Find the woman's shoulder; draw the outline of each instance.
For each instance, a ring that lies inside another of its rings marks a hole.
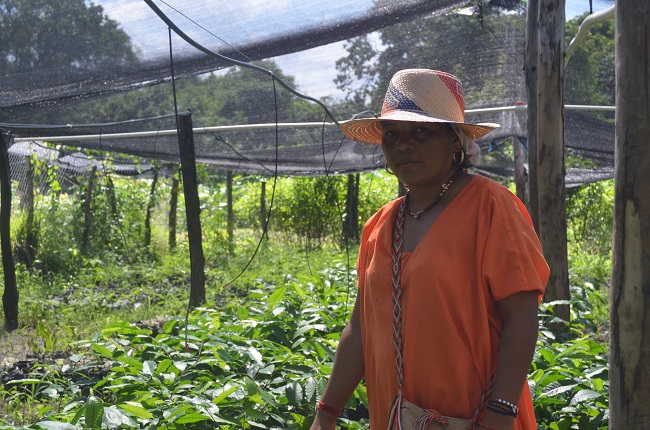
[[[485,190],[489,190],[495,192],[509,191],[505,186],[498,182],[492,179],[482,175],[478,174],[474,174],[470,183],[471,184],[476,187],[479,187]]]
[[[500,200],[504,198],[511,201],[513,199],[518,200],[517,196],[512,191],[502,184],[494,180],[476,173],[470,182],[471,187],[468,187],[475,193],[485,193],[494,197]]]
[[[502,184],[494,180],[481,175],[474,175],[470,183],[472,186],[472,192],[478,194],[476,201],[481,201],[483,209],[487,209],[488,206],[508,211],[514,211],[522,214],[530,223],[530,216],[523,202],[512,191]]]
[[[376,212],[368,219],[365,225],[366,229],[370,225],[376,225],[384,222],[389,215],[392,211],[398,204],[401,198],[397,198],[385,204]]]

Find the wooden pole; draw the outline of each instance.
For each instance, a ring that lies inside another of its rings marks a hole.
[[[227,224],[228,246],[229,251],[233,253],[234,247],[234,220],[233,197],[233,171],[229,170],[226,173],[226,180],[227,184],[226,188],[227,208]]]
[[[26,214],[26,218],[25,241],[23,251],[23,261],[27,268],[31,268],[35,257],[36,249],[36,233],[34,229],[34,209],[34,174],[33,161],[31,156],[24,157],[26,167],[26,171],[22,207]],[[21,258],[18,256],[19,262]]]
[[[260,224],[263,230],[265,230],[267,226],[266,226],[268,214],[267,212],[266,191],[266,181],[262,179],[261,184],[260,207]]]
[[[7,331],[12,331],[18,329],[19,299],[10,235],[10,225],[12,194],[11,189],[10,169],[7,146],[9,138],[6,134],[2,133],[0,135],[0,237],[4,278],[4,290],[2,298],[5,321],[5,327]]]
[[[524,153],[523,146],[517,137],[513,135],[512,140],[514,159],[514,169],[516,190],[516,194],[521,201],[525,203],[526,201],[526,182],[527,184],[526,169],[524,163]]]
[[[170,204],[168,218],[168,226],[169,232],[168,243],[170,251],[174,250],[176,247],[176,230],[177,208],[178,202],[179,180],[176,173],[172,177],[170,197]]]
[[[650,69],[648,61],[650,57],[650,11],[647,0],[616,1],[615,9],[616,71],[616,93],[615,194],[613,240],[612,285],[610,291],[610,334],[609,377],[610,383],[609,430],[645,430],[650,428],[650,343],[650,189],[648,182],[650,167]]]
[[[537,84],[538,103],[537,110],[537,154],[539,206],[539,234],[544,254],[551,269],[550,277],[546,288],[545,301],[569,300],[569,290],[567,248],[565,188],[564,135],[564,48],[565,0],[541,0],[539,14],[539,54]],[[555,316],[567,322],[570,318],[570,310],[568,305],[555,305],[554,310]]]
[[[187,113],[178,114],[179,134],[179,145],[185,202],[191,269],[190,307],[197,307],[205,303],[205,276],[204,269],[205,263],[202,245],[202,238],[200,218],[200,203],[198,195],[198,185],[195,160],[195,151],[193,137],[191,114]]]
[[[537,81],[539,49],[538,43],[539,39],[538,29],[539,11],[539,1],[528,1],[527,16],[527,36],[525,52],[525,71],[527,95],[527,139],[529,172],[528,177],[529,191],[528,210],[529,210],[535,231],[539,234],[539,205],[537,153],[537,110],[538,100]]]
[[[91,207],[94,184],[96,176],[97,166],[93,166],[89,174],[86,188],[85,199],[83,204],[84,224],[82,234],[82,241],[81,246],[82,250],[82,254],[86,255],[88,251],[90,232],[92,224],[92,214]]]
[[[158,171],[155,167],[150,191],[149,199],[146,211],[145,222],[145,239],[144,244],[146,248],[150,247],[151,243],[151,236],[152,232],[151,223],[152,213],[155,206],[155,192],[157,184],[158,178]]]

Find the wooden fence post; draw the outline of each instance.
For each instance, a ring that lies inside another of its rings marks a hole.
[[[18,328],[18,313],[19,295],[18,291],[10,237],[10,225],[12,196],[11,187],[10,168],[7,148],[9,136],[4,133],[0,133],[0,237],[4,278],[4,290],[2,298],[5,321],[5,327],[7,331],[12,331]]]
[[[524,153],[523,146],[516,136],[512,136],[512,141],[514,157],[514,171],[516,190],[516,194],[522,202],[526,203],[526,194],[527,174],[524,162]]]
[[[528,176],[529,191],[528,206],[535,230],[539,236],[539,205],[537,153],[537,117],[538,95],[537,84],[539,48],[538,43],[539,36],[538,31],[539,7],[539,1],[528,1],[527,14],[527,37],[525,51],[525,71],[527,95],[527,136],[528,158],[529,169]]]
[[[570,299],[569,291],[566,220],[564,142],[564,50],[565,0],[541,0],[539,14],[539,49],[537,77],[537,95],[538,99],[537,114],[537,170],[539,201],[539,235],[543,250],[551,271],[544,298],[546,302]],[[566,321],[570,321],[570,310],[568,305],[555,305],[554,316]],[[558,326],[553,331],[559,331],[563,329]]]
[[[178,116],[179,130],[179,147],[183,179],[189,247],[190,252],[191,276],[190,307],[197,307],[205,303],[205,276],[204,269],[205,263],[202,245],[202,237],[200,217],[200,203],[198,195],[198,185],[195,160],[195,152],[191,114],[181,112]]]
[[[93,165],[88,177],[84,203],[82,205],[84,217],[84,224],[82,234],[82,239],[81,248],[82,254],[86,255],[88,251],[89,240],[92,223],[92,218],[91,205],[94,185],[96,176],[97,166]]]
[[[616,72],[616,93],[615,194],[613,240],[612,283],[610,290],[610,332],[609,379],[610,383],[609,430],[644,430],[650,428],[650,345],[650,189],[647,182],[650,170],[650,67],[648,63],[650,56],[650,11],[647,0],[625,0],[616,2],[615,8]]]
[[[229,170],[226,173],[226,181],[227,215],[227,224],[228,246],[229,252],[233,253],[234,249],[234,220],[233,197],[233,171]]]
[[[177,208],[178,202],[179,180],[177,176],[178,172],[175,172],[172,177],[170,197],[170,204],[168,218],[168,230],[169,228],[168,244],[170,251],[174,250],[176,247],[176,230]]]

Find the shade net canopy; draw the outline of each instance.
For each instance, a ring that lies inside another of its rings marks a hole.
[[[364,111],[380,111],[383,94],[392,74],[403,67],[435,68],[456,74],[463,81],[468,122],[496,122],[502,126],[480,141],[484,156],[477,168],[496,175],[511,175],[513,162],[489,154],[503,152],[501,146],[515,135],[525,144],[527,132],[525,76],[523,70],[526,35],[525,7],[519,1],[399,0],[242,0],[238,2],[217,2],[206,0],[96,0],[91,3],[80,0],[9,0],[0,5],[0,72],[0,128],[12,132],[17,153],[43,144],[24,146],[31,140],[82,149],[119,153],[150,160],[179,162],[179,147],[174,112],[192,112],[196,161],[239,172],[272,175],[317,175],[360,172],[384,167],[380,146],[353,142],[344,137],[336,124]],[[573,172],[567,183],[578,183],[611,171],[614,153],[613,114],[566,110],[566,147],[575,155],[592,161],[592,168]],[[577,73],[569,62],[566,74]]]

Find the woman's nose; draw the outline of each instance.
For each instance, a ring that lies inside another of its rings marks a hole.
[[[400,133],[400,134],[397,140],[397,146],[396,144],[397,149],[402,151],[406,150],[411,149],[413,145],[413,141],[411,137],[408,133]]]

